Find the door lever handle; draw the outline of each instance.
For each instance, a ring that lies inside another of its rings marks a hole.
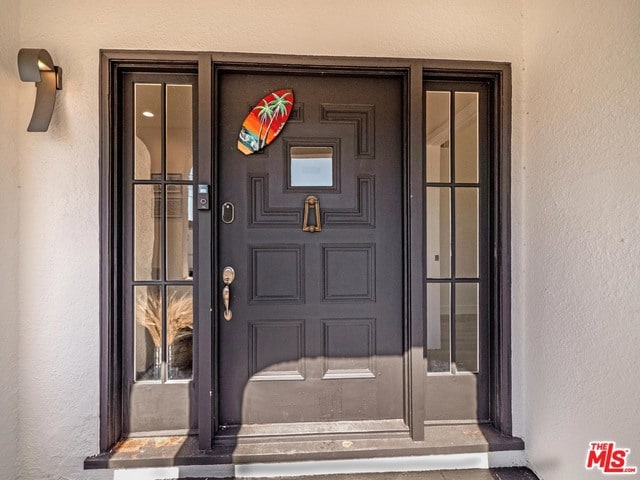
[[[235,272],[233,268],[228,266],[223,269],[222,278],[224,285],[222,292],[222,296],[224,307],[224,311],[223,315],[226,321],[232,320],[232,313],[230,309],[230,286],[233,282],[235,278]]]

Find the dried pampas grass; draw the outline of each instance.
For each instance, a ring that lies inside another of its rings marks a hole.
[[[191,293],[178,293],[172,290],[167,299],[167,344],[171,345],[176,341],[193,333],[193,299]],[[162,344],[162,298],[158,289],[154,288],[136,296],[136,321],[146,328],[155,346],[159,348]]]

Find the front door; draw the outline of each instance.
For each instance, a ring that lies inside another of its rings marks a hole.
[[[218,314],[219,350],[219,424],[224,427],[271,426],[276,432],[293,423],[309,432],[328,422],[349,421],[350,428],[405,428],[403,420],[403,203],[402,199],[403,131],[403,84],[401,78],[334,75],[247,73],[219,73],[217,92],[219,204],[225,209],[219,223],[219,265],[233,267],[236,276],[230,287],[230,321]],[[291,117],[278,138],[260,153],[246,156],[236,148],[240,126],[253,105],[270,92],[292,88],[295,100]],[[315,231],[303,231],[305,204],[308,210],[308,223]]]

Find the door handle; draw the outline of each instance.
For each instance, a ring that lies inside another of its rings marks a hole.
[[[233,282],[235,278],[235,272],[233,268],[228,266],[223,269],[222,278],[224,285],[222,292],[222,296],[224,307],[224,311],[223,315],[226,321],[232,320],[232,313],[230,309],[230,286]]]

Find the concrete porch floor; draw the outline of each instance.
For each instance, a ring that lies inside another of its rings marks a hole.
[[[311,476],[283,477],[258,478],[254,477],[236,477],[233,479],[215,479],[207,477],[191,478],[186,480],[240,480],[244,479],[249,480],[539,480],[537,476],[527,468],[517,467],[512,468],[477,469],[461,470],[446,470],[422,472],[380,473],[346,474]]]

